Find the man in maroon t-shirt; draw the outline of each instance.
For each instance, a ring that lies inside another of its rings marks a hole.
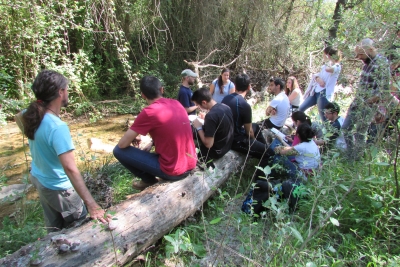
[[[130,128],[120,140],[113,152],[118,161],[136,176],[142,179],[142,181],[132,183],[133,189],[142,190],[158,182],[156,176],[165,180],[179,180],[188,176],[191,170],[195,168],[197,161],[195,147],[192,136],[190,122],[186,111],[178,101],[162,97],[163,89],[161,83],[156,77],[150,76],[145,76],[140,82],[140,88],[143,98],[147,101],[148,106],[142,110]],[[139,134],[144,135],[150,134],[153,140],[152,144],[141,150],[130,145]],[[155,147],[155,153],[149,153],[153,144]]]

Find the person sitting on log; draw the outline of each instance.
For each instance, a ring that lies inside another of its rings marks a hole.
[[[105,211],[96,203],[85,184],[81,174],[76,165],[74,154],[74,147],[68,126],[59,117],[61,107],[68,106],[68,81],[64,76],[57,72],[49,70],[44,70],[37,75],[32,85],[32,89],[37,100],[31,103],[27,109],[16,115],[16,121],[24,135],[28,136],[29,148],[32,156],[31,169],[29,177],[32,183],[38,192],[45,219],[45,223],[48,232],[58,231],[71,225],[75,222],[83,220],[89,212],[91,218],[106,223],[111,215],[105,215]]]
[[[162,97],[163,89],[161,82],[155,77],[151,76],[144,76],[140,82],[140,89],[142,96],[148,104],[140,113],[130,128],[120,140],[117,146],[114,148],[113,153],[117,160],[133,174],[142,180],[138,182],[133,182],[132,187],[138,190],[142,190],[158,182],[156,176],[165,180],[175,181],[185,178],[189,175],[191,170],[195,168],[197,160],[190,122],[186,111],[178,101]],[[146,135],[149,133],[154,141],[141,150],[131,145],[136,139],[138,135]],[[155,153],[150,153],[150,148],[155,145]]]
[[[269,90],[276,96],[270,103],[266,110],[266,116],[270,117],[261,122],[262,127],[268,129],[274,128],[279,129],[283,127],[287,118],[289,114],[290,108],[290,103],[289,99],[285,93],[284,88],[285,90],[285,85],[282,79],[278,78],[274,78],[274,86]]]
[[[213,99],[209,90],[205,88],[201,88],[193,93],[192,100],[199,108],[208,111],[204,119],[204,127],[198,119],[195,119],[192,123],[194,127],[197,131],[200,143],[199,147],[200,151],[198,155],[198,160],[202,163],[208,163],[209,159],[218,159],[225,155],[231,148],[233,140],[233,133],[234,129],[233,116],[230,108],[226,104],[218,103]]]
[[[250,89],[250,77],[246,74],[238,74],[235,79],[236,92],[227,96],[223,99],[222,103],[228,106],[232,110],[234,125],[234,137],[232,145],[232,150],[247,154],[260,159],[264,156],[267,149],[266,142],[261,132],[261,130],[258,124],[252,122],[252,111],[250,106],[244,98]]]

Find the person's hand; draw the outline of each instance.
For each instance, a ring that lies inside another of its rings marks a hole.
[[[199,112],[198,117],[202,119],[204,119],[206,114],[204,111],[200,111],[202,112]]]
[[[139,135],[132,141],[132,145],[135,147],[139,147],[139,146],[141,142],[141,136]]]
[[[197,128],[202,127],[202,123],[196,118],[192,123],[194,128]]]
[[[142,150],[148,152],[150,151],[153,145],[153,141],[152,141],[144,147],[143,148]]]
[[[276,146],[274,150],[275,154],[280,154],[281,149],[282,147],[281,146],[277,146],[277,148]]]
[[[266,110],[266,116],[276,115],[276,109],[270,106],[268,106]]]
[[[293,140],[291,136],[289,135],[287,135],[286,138],[287,141],[291,143],[293,142]]]
[[[111,214],[106,214],[104,210],[96,203],[88,207],[89,215],[93,220],[97,220],[101,222],[101,223],[105,223],[110,222],[112,218]]]

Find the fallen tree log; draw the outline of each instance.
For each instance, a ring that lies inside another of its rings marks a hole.
[[[162,237],[188,217],[196,212],[218,187],[244,166],[245,155],[230,151],[222,158],[214,162],[216,168],[212,170],[198,171],[185,179],[177,182],[157,184],[133,196],[129,199],[111,208],[115,213],[116,220],[112,221],[108,230],[92,221],[76,228],[66,229],[55,234],[50,234],[34,243],[25,246],[14,253],[0,260],[0,266],[61,266],[65,267],[80,266],[103,266],[122,265],[129,262],[142,251]],[[62,232],[63,236],[59,236]]]

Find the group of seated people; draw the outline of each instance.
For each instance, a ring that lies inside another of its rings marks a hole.
[[[330,102],[325,106],[324,114],[329,122],[326,126],[329,133],[324,137],[320,126],[312,125],[309,117],[302,111],[294,111],[298,106],[290,105],[290,99],[285,92],[285,82],[279,78],[271,79],[268,91],[275,95],[274,99],[270,102],[266,110],[267,119],[259,123],[252,123],[252,111],[250,105],[246,102],[245,97],[250,88],[250,77],[245,74],[239,74],[233,82],[229,80],[229,70],[224,69],[218,79],[212,82],[210,90],[203,88],[196,90],[190,97],[186,94],[186,100],[180,90],[178,99],[186,110],[190,113],[199,108],[199,118],[192,121],[194,137],[198,141],[199,151],[198,156],[199,162],[213,165],[211,160],[220,158],[231,149],[251,156],[260,160],[260,166],[264,167],[282,158],[281,155],[288,155],[285,165],[290,177],[295,177],[298,169],[309,173],[319,165],[320,155],[317,145],[331,148],[335,146],[340,134],[340,128],[343,121],[339,116],[340,108],[336,103]],[[286,123],[289,114],[297,130],[295,135],[282,138],[278,135],[272,143],[266,141],[261,129],[275,129],[280,130]],[[182,88],[190,84],[191,79],[197,78],[197,74],[188,69],[182,72]],[[288,86],[297,85],[297,80],[293,77],[289,77],[287,82]],[[296,93],[295,100],[301,99],[301,90],[289,90]],[[263,177],[262,173],[256,174]],[[193,106],[188,107],[189,103]]]
[[[178,95],[178,101],[162,97],[163,87],[156,77],[143,77],[140,87],[143,96],[149,105],[143,109],[131,127],[121,139],[114,150],[114,155],[121,163],[142,181],[132,183],[133,188],[142,190],[162,180],[179,180],[185,178],[195,167],[206,168],[213,166],[213,161],[224,156],[231,149],[257,159],[261,168],[257,168],[255,172],[255,180],[265,178],[265,173],[260,169],[279,164],[284,168],[273,168],[270,177],[306,180],[320,164],[320,153],[319,146],[331,147],[340,134],[339,107],[334,103],[327,104],[325,108],[325,115],[330,122],[329,126],[332,131],[328,138],[322,138],[321,134],[316,136],[317,131],[307,115],[301,111],[290,112],[290,102],[285,92],[285,82],[277,77],[270,82],[269,91],[276,96],[269,104],[266,110],[267,118],[261,123],[252,123],[252,110],[245,98],[251,87],[250,77],[245,73],[238,74],[233,82],[229,80],[229,70],[223,70],[219,78],[213,81],[211,88],[203,88],[193,91],[189,87],[194,84],[197,74],[188,69],[182,72],[182,83]],[[291,136],[278,137],[269,144],[262,133],[263,129],[281,129],[285,124],[289,113],[296,128],[295,135]],[[142,150],[130,145],[136,140],[137,136],[150,134],[154,142]],[[150,153],[150,149],[154,144],[156,153]],[[196,154],[195,146],[199,147]]]

